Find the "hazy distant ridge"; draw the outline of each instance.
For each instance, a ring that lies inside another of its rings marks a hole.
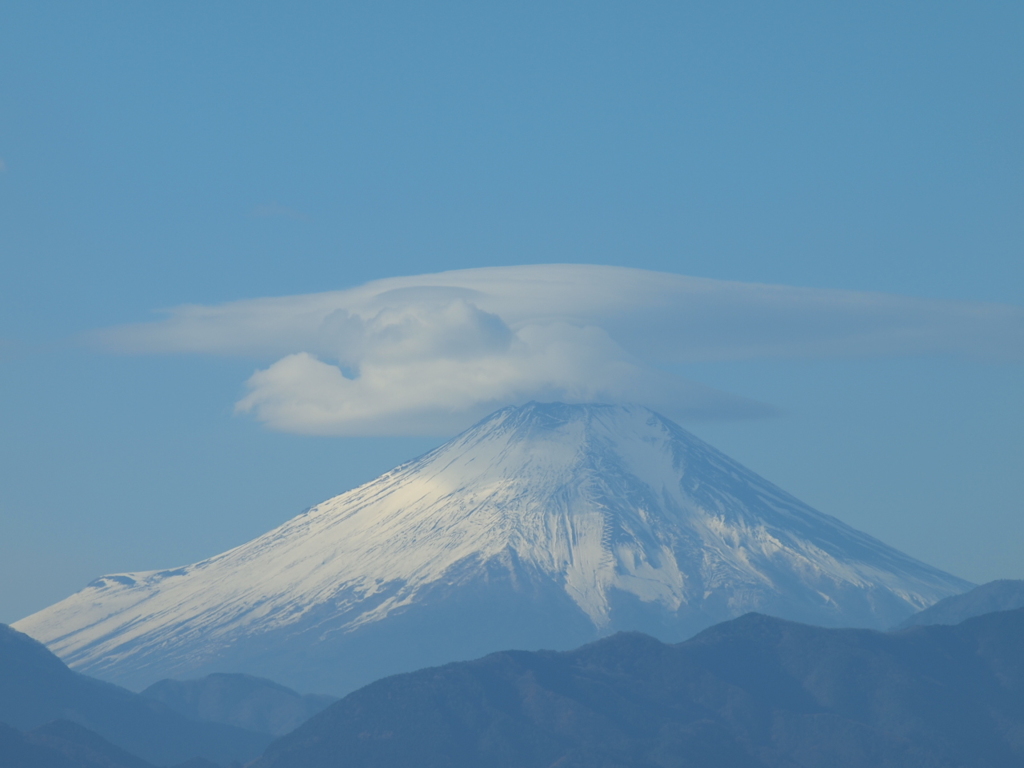
[[[1024,580],[997,580],[979,586],[965,593],[948,597],[908,618],[897,627],[901,629],[914,626],[941,624],[954,625],[970,618],[992,612],[1010,610],[1024,607]]]
[[[248,675],[219,673],[192,680],[162,680],[146,688],[140,695],[160,702],[176,712],[194,720],[231,725],[251,731],[279,736],[289,732],[335,701],[336,697],[310,694],[302,695],[293,690],[269,680]]]

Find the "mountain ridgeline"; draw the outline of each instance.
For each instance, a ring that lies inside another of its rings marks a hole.
[[[160,680],[234,671],[276,680],[294,688],[343,694],[381,677],[510,648],[571,648],[621,630],[640,630],[666,641],[679,641],[715,623],[754,611],[824,626],[889,627],[937,601],[973,586],[914,559],[806,505],[659,415],[641,407],[534,403],[498,411],[434,451],[313,508],[249,543],[196,564],[170,570],[105,576],[80,592],[14,625],[45,643],[75,669],[138,689]]]
[[[915,614],[896,627],[901,629],[913,626],[923,626],[937,624],[954,625],[972,617],[998,611],[1013,610],[1024,606],[1024,580],[1004,580],[991,581],[962,594],[950,596]]]
[[[7,725],[0,732],[0,744],[5,745],[8,764],[19,767],[33,765],[61,765],[60,753],[74,764],[120,765],[133,766],[147,763],[164,767],[200,757],[218,764],[251,760],[259,755],[273,736],[223,724],[201,722],[188,718],[157,701],[72,671],[40,643],[4,625],[0,625],[0,723]],[[6,754],[0,748],[0,759]]]
[[[0,768],[155,768],[152,764],[115,746],[95,733],[71,721],[57,720],[24,733],[0,722]],[[194,761],[189,761],[181,768],[218,768],[216,763]]]
[[[683,768],[713,766],[759,768],[904,768],[1017,768],[1024,758],[1024,610],[982,614],[956,625],[928,625],[885,634],[869,630],[823,629],[753,614],[715,626],[683,644],[668,645],[640,633],[621,633],[570,652],[503,651],[481,659],[385,678],[353,693],[301,725],[307,714],[328,704],[327,697],[302,695],[268,680],[227,674],[188,681],[163,680],[140,696],[71,671],[41,645],[10,628],[0,626],[0,768],[219,768],[251,759],[270,738],[265,732],[296,729],[271,744],[252,768],[454,768],[483,765],[499,768]],[[967,604],[974,609],[1007,590],[1006,582],[980,586]],[[244,724],[265,733],[258,734],[214,723]]]
[[[215,673],[200,679],[186,680],[165,679],[146,688],[140,695],[160,702],[176,712],[192,720],[233,726],[257,733],[279,736],[289,732],[335,701],[335,696],[302,694],[269,680],[242,674]]]
[[[640,633],[621,633],[570,652],[505,652],[382,680],[351,694],[270,746],[253,768],[710,768],[1020,768],[1024,761],[1024,609],[976,617],[956,626],[917,627],[897,633],[812,627],[754,614],[720,624],[679,645],[668,645]]]

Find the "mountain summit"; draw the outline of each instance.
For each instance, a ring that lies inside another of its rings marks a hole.
[[[302,690],[326,690],[340,694],[385,675],[513,647],[566,649],[620,629],[639,630],[676,642],[712,624],[753,610],[826,626],[888,627],[942,598],[966,590],[972,585],[905,555],[797,500],[660,415],[639,406],[532,404],[501,409],[441,447],[345,494],[323,502],[257,539],[200,563],[172,570],[106,576],[14,626],[43,642],[77,670],[131,686],[143,686],[163,677],[234,671],[270,677]]]

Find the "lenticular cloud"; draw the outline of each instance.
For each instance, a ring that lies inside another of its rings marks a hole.
[[[536,401],[639,403],[678,418],[744,418],[772,413],[770,407],[671,375],[658,367],[670,363],[761,358],[928,354],[961,354],[1020,359],[1024,350],[1024,311],[1016,307],[916,299],[890,295],[726,282],[624,268],[583,265],[542,265],[477,269],[381,280],[345,291],[176,308],[158,322],[106,329],[96,337],[108,349],[131,352],[187,352],[256,356],[270,363],[247,380],[248,392],[235,406],[279,430],[313,434],[399,434],[451,432],[501,406]]]

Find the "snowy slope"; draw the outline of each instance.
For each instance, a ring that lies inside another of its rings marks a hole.
[[[640,407],[536,404],[500,410],[443,446],[361,487],[322,503],[263,536],[208,560],[173,570],[107,576],[13,626],[45,643],[75,669],[136,687],[163,677],[234,671],[263,675],[297,688],[340,693],[386,674],[512,647],[568,647],[619,629],[641,629],[675,641],[717,621],[755,610],[819,624],[886,627],[971,584],[927,566],[801,503],[661,416]]]

